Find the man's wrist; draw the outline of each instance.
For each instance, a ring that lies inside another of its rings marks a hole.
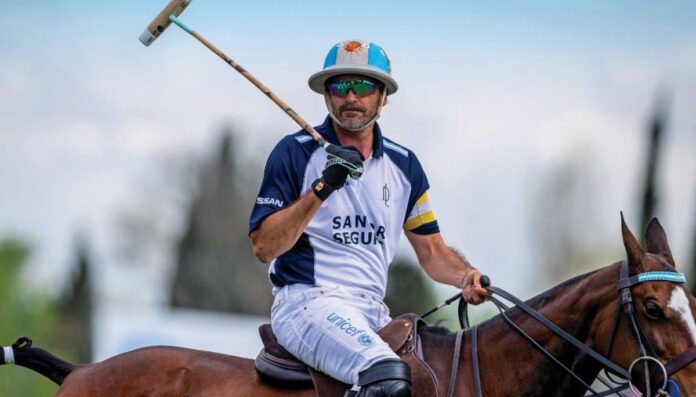
[[[467,272],[463,274],[460,281],[460,288],[463,289],[465,285],[465,283],[471,273],[477,271],[477,269],[467,263],[469,267],[468,268],[466,271]]]
[[[325,201],[329,196],[335,189],[331,186],[325,182],[323,178],[317,178],[312,184],[312,191],[318,196],[320,200]]]
[[[459,283],[459,287],[460,289],[464,289],[465,283],[467,279],[468,273],[467,273],[462,276],[460,281]]]

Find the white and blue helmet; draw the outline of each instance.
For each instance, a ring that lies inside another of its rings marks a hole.
[[[383,49],[375,43],[368,43],[361,40],[348,40],[339,43],[332,47],[326,57],[323,69],[310,77],[308,82],[311,89],[319,94],[325,94],[325,84],[327,80],[339,75],[353,74],[362,75],[376,79],[385,85],[387,96],[395,93],[398,89],[398,85],[391,75],[391,68],[389,59]]]

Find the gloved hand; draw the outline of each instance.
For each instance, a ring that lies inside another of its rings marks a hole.
[[[328,153],[326,165],[322,173],[322,177],[314,181],[312,185],[312,189],[323,202],[334,191],[340,189],[345,183],[349,174],[355,179],[359,178],[362,174],[362,169],[364,158],[361,152],[354,145],[344,146],[329,145],[326,149]]]

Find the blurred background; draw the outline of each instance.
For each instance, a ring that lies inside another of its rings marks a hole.
[[[260,79],[312,124],[320,124],[327,113],[322,98],[308,89],[306,79],[321,68],[328,49],[337,42],[354,37],[376,42],[388,52],[399,88],[379,120],[385,135],[416,151],[429,176],[431,200],[446,241],[460,250],[498,285],[526,299],[570,277],[624,258],[618,212],[623,211],[631,228],[639,236],[650,216],[658,216],[667,231],[679,269],[696,278],[696,4],[684,2],[568,2],[524,1],[515,3],[386,1],[384,2],[194,1],[180,18]],[[267,321],[271,300],[265,266],[253,257],[247,235],[248,218],[269,151],[282,136],[300,129],[278,107],[203,46],[174,25],[147,49],[137,38],[167,1],[123,2],[3,0],[0,9],[0,171],[0,344],[8,345],[21,335],[33,336],[36,344],[72,361],[92,362],[147,344],[173,344],[251,357],[260,349],[255,327]],[[386,299],[394,314],[425,311],[457,290],[429,282],[403,238]],[[0,395],[49,395],[56,387],[28,370],[4,366],[0,372]],[[456,308],[447,308],[434,321],[456,328]],[[494,313],[486,305],[472,313],[477,321]]]

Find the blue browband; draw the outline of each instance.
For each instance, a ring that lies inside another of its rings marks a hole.
[[[619,280],[617,287],[617,291],[625,288],[629,288],[637,284],[650,281],[665,281],[675,283],[686,283],[686,278],[684,273],[679,272],[658,271],[648,272],[643,273]]]
[[[638,275],[638,283],[649,281],[667,281],[675,283],[686,283],[686,278],[684,273],[680,273],[659,271],[651,272],[642,273]]]

